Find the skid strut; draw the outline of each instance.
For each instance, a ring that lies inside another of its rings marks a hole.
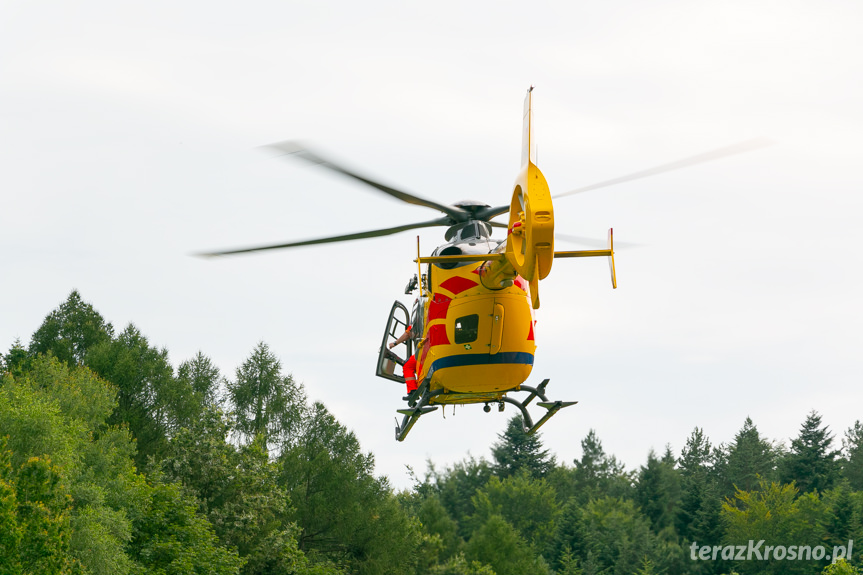
[[[545,379],[536,388],[522,384],[517,391],[524,391],[530,393],[522,402],[505,396],[500,399],[501,412],[504,402],[517,407],[521,411],[523,428],[525,434],[532,435],[556,413],[561,409],[579,403],[575,401],[570,402],[562,401],[551,401],[546,397],[545,392],[549,379]],[[442,394],[444,390],[429,391],[428,381],[424,381],[415,392],[411,393],[407,398],[409,408],[397,410],[403,416],[401,424],[396,419],[395,436],[397,441],[403,441],[413,426],[422,415],[437,410],[439,406],[428,404],[436,396]],[[547,410],[535,424],[527,408],[535,398],[541,399],[536,405]]]

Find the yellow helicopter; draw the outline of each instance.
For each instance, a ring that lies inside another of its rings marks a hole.
[[[578,402],[550,401],[546,395],[547,378],[534,387],[525,384],[532,370],[536,348],[534,310],[540,307],[539,280],[548,277],[554,259],[578,257],[608,257],[612,286],[616,288],[613,236],[610,228],[605,250],[554,251],[555,236],[552,197],[545,178],[537,166],[533,116],[533,86],[527,92],[524,104],[521,168],[515,181],[510,204],[493,207],[475,200],[445,205],[382,184],[326,159],[293,141],[268,146],[284,155],[324,167],[405,202],[438,210],[446,215],[433,220],[377,230],[281,244],[245,248],[202,254],[210,256],[234,254],[385,236],[412,229],[446,225],[445,242],[429,256],[422,258],[417,237],[417,274],[409,281],[405,294],[420,290],[411,312],[397,299],[390,311],[376,365],[376,376],[402,383],[415,377],[416,384],[408,387],[407,408],[398,410],[403,420],[396,420],[395,437],[402,442],[419,418],[443,405],[483,403],[487,413],[495,403],[501,411],[508,402],[520,410],[525,433],[533,434],[559,410]],[[768,145],[764,140],[753,140],[554,196],[561,197],[693,165]],[[536,423],[527,408],[538,397],[537,406],[546,410]],[[506,239],[497,241],[491,237],[493,228],[506,228]],[[518,391],[528,394],[521,402],[509,396]],[[508,224],[492,221],[508,211]]]

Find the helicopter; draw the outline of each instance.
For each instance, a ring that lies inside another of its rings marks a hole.
[[[205,253],[200,255],[219,256],[379,237],[419,228],[445,226],[444,242],[428,256],[422,256],[417,237],[417,272],[409,281],[404,294],[419,291],[411,311],[397,299],[392,306],[380,346],[375,371],[376,376],[403,384],[415,378],[416,384],[408,386],[407,407],[396,411],[403,417],[395,422],[395,439],[402,442],[420,417],[447,405],[482,404],[487,413],[495,403],[502,412],[507,403],[519,409],[524,433],[533,434],[560,410],[578,402],[549,399],[546,394],[549,378],[534,386],[525,384],[532,371],[536,347],[534,311],[540,307],[539,281],[548,277],[555,259],[586,257],[607,257],[613,289],[617,287],[614,254],[613,230],[609,228],[606,249],[555,251],[553,199],[547,181],[537,165],[533,100],[534,86],[529,87],[524,101],[521,163],[508,204],[493,206],[471,199],[447,205],[396,189],[334,162],[292,140],[267,146],[279,154],[325,168],[404,202],[436,210],[444,214],[436,219],[393,227],[315,239]],[[694,165],[770,145],[770,141],[756,139],[559,194],[558,198]],[[536,422],[528,409],[533,400],[544,412]],[[491,238],[494,228],[507,230],[504,240]],[[508,224],[493,220],[508,213]],[[510,396],[525,392],[522,400]]]

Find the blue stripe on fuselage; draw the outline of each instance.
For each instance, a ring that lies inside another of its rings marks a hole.
[[[438,359],[434,361],[426,377],[431,377],[436,370],[452,367],[459,367],[475,365],[510,364],[523,364],[532,365],[534,360],[534,355],[526,352],[501,352],[496,354],[473,354],[455,355]]]

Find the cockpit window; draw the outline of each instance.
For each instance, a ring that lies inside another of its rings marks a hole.
[[[455,344],[463,344],[472,342],[476,340],[478,336],[478,331],[479,317],[476,313],[471,315],[458,318],[455,322]]]

